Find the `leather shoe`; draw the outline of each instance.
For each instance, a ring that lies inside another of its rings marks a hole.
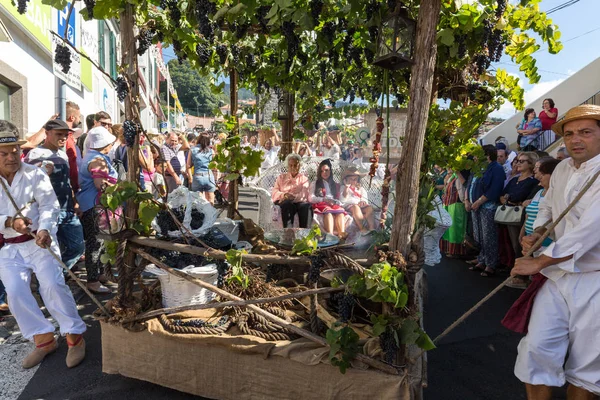
[[[111,293],[111,290],[103,285],[99,282],[92,282],[94,283],[89,283],[86,285],[88,290],[93,293],[96,294],[107,294]]]
[[[22,366],[25,370],[36,366],[42,362],[46,356],[56,351],[58,347],[58,345],[54,337],[54,333],[44,333],[46,334],[34,335],[34,341],[37,347],[28,355],[25,358],[22,362]]]
[[[66,359],[66,364],[68,368],[72,368],[80,364],[84,360],[85,356],[85,341],[81,334],[67,334],[68,353]]]

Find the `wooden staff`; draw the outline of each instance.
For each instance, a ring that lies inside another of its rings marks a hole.
[[[155,258],[151,256],[142,250],[135,248],[131,250],[149,261],[159,268],[171,274],[186,280],[199,286],[212,291],[224,298],[234,301],[242,301],[243,299],[217,287],[178,270],[169,267]],[[294,325],[252,304],[248,304],[246,307],[274,323],[285,328],[298,335],[310,340],[323,346],[328,347],[326,340],[321,337]],[[393,375],[399,375],[399,371],[392,366],[360,353],[356,355],[356,359],[374,368]]]

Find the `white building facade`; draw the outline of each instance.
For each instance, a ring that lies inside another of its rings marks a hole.
[[[118,21],[85,21],[79,12],[82,2],[78,2],[67,23],[68,6],[60,11],[43,4],[41,0],[30,0],[27,4],[27,12],[21,16],[9,0],[0,0],[0,119],[8,119],[17,125],[24,136],[38,131],[53,114],[63,114],[66,100],[79,104],[84,125],[86,116],[103,110],[112,116],[113,122],[121,122],[123,118],[123,105],[119,102],[111,79],[118,77],[118,64],[120,60],[120,34]],[[149,51],[139,58],[142,123],[146,129],[157,128],[163,117],[158,98],[158,78],[156,62]],[[61,42],[52,32],[62,34],[67,29],[67,37],[73,46],[101,66],[105,73],[96,68],[91,62],[73,52],[79,63],[74,62],[68,77],[57,78],[59,67],[55,67],[53,62],[54,52],[53,42]]]

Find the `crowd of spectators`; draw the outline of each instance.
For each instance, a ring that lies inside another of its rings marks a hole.
[[[104,276],[100,259],[103,247],[98,228],[100,216],[97,206],[102,193],[110,186],[127,177],[128,167],[128,151],[122,123],[114,123],[111,116],[103,111],[88,115],[84,121],[77,103],[67,102],[66,120],[61,121],[56,114],[22,146],[24,161],[44,168],[49,175],[61,206],[57,238],[61,248],[63,261],[70,269],[80,260],[85,260],[88,289],[95,293],[108,293],[108,279]],[[297,141],[292,145],[293,152],[284,163],[289,171],[279,177],[272,191],[273,202],[281,207],[283,226],[290,226],[297,214],[300,227],[311,227],[314,213],[326,232],[345,238],[348,218],[354,219],[362,234],[372,232],[376,226],[374,212],[365,190],[360,186],[360,180],[369,166],[363,162],[363,150],[350,140],[342,144],[328,134],[320,133],[303,141]],[[184,131],[148,132],[140,138],[138,155],[140,164],[139,185],[158,199],[182,186],[202,194],[210,203],[214,203],[217,189],[226,198],[229,186],[221,174],[209,166],[221,142],[226,139],[227,134],[201,129]],[[242,146],[262,151],[264,156],[260,169],[262,173],[280,163],[281,138],[274,128],[270,135],[260,140],[257,133],[242,137]],[[311,183],[299,170],[303,158],[317,156],[326,158],[319,167],[317,180]],[[342,159],[356,166],[345,170],[340,183],[333,178],[332,164]],[[0,281],[0,311],[6,311],[7,307],[3,286]],[[383,170],[377,174],[383,176]]]
[[[492,276],[500,269],[512,270],[516,258],[522,256],[521,240],[524,236],[531,233],[540,202],[544,199],[554,168],[568,156],[565,147],[558,150],[556,159],[541,151],[527,151],[532,147],[522,146],[526,149],[517,152],[509,149],[506,139],[500,136],[494,145],[483,145],[486,166],[481,177],[471,171],[437,170],[437,189],[441,189],[443,205],[452,217],[452,225],[446,232],[440,242],[440,250],[449,258],[466,258],[470,270],[478,272],[484,277]],[[507,286],[524,290],[529,285],[529,277],[514,276]],[[551,239],[547,239],[543,246],[548,245]]]

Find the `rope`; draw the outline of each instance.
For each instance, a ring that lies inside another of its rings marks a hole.
[[[105,316],[110,317],[110,314],[106,308],[102,304],[89,290],[73,272],[65,265],[60,257],[49,247],[44,247],[52,256],[58,263],[81,288],[99,308]],[[0,177],[0,183],[8,197],[15,210],[17,210],[16,215],[23,219],[27,218],[22,214],[22,210],[26,207],[19,208],[11,194],[3,178]],[[29,235],[36,240],[36,236],[30,232]],[[29,202],[33,203],[33,200]]]
[[[348,256],[329,250],[322,250],[321,252],[325,258],[325,263],[331,268],[337,267],[338,268],[345,268],[353,271],[359,274],[364,274],[364,268],[359,264]]]
[[[177,325],[167,318],[168,317],[164,314],[159,317],[160,322],[166,330],[172,333],[179,334],[190,334],[213,335],[219,335],[224,333],[228,330],[231,325],[231,321],[229,318],[224,324],[214,327],[201,327],[183,326]]]
[[[269,322],[269,325],[262,323],[268,321],[260,316],[252,312],[243,312],[238,317],[236,323],[239,329],[245,334],[259,337],[269,341],[292,340],[292,336],[289,334],[282,328]],[[253,328],[249,327],[252,323]],[[278,330],[272,329],[273,327]]]
[[[117,249],[115,259],[115,266],[119,271],[121,267],[124,262],[124,258],[127,242],[128,241],[124,240],[119,243]],[[117,283],[116,277],[114,276],[112,266],[110,262],[107,262],[104,267],[104,273],[107,278],[113,283]]]
[[[600,170],[598,170],[585,185],[578,194],[554,222],[548,221],[541,227],[546,229],[546,231],[526,253],[523,257],[530,257],[533,253],[539,249],[544,241],[554,229],[590,188],[596,180],[600,174]],[[449,326],[433,340],[434,344],[438,342],[446,336],[459,325],[463,322],[472,314],[497,293],[513,278],[509,277],[500,284],[481,300]],[[425,351],[421,351],[416,357],[409,360],[412,363],[422,356]]]

